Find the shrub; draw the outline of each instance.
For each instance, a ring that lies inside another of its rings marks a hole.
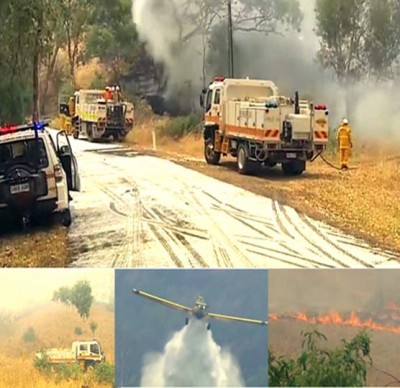
[[[114,382],[115,374],[115,366],[109,363],[105,362],[102,363],[96,366],[95,371],[95,377],[97,382],[99,383],[106,384],[111,384],[111,386]]]
[[[90,329],[92,333],[93,336],[95,336],[95,333],[98,327],[98,325],[95,321],[91,321],[90,324]]]
[[[48,361],[48,356],[43,352],[45,351],[41,350],[42,357],[40,358],[35,358],[33,365],[39,372],[44,374],[44,375],[48,376],[50,375],[52,370],[52,366]]]
[[[83,333],[83,331],[81,327],[75,327],[74,332],[76,335],[82,335]]]
[[[304,338],[302,348],[302,352],[297,360],[276,357],[270,350],[269,355],[269,386],[366,386],[367,368],[372,362],[370,355],[370,345],[371,341],[369,335],[364,331],[355,336],[351,341],[343,340],[341,346],[334,349],[323,349],[318,342],[322,340],[326,341],[326,336],[316,331],[303,333]]]
[[[34,329],[31,327],[29,327],[25,333],[24,333],[22,338],[25,343],[32,343],[36,341],[36,335]]]
[[[57,365],[54,369],[56,374],[55,379],[57,383],[58,383],[64,380],[77,380],[83,377],[83,370],[78,364],[74,363],[72,364],[61,364]]]
[[[162,135],[176,139],[179,139],[188,134],[193,133],[199,133],[201,129],[201,119],[198,114],[193,113],[189,115],[177,117],[172,119],[159,129]]]

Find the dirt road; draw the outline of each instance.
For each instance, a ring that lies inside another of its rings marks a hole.
[[[83,191],[74,195],[74,222],[69,233],[69,248],[74,267],[98,266],[121,267],[262,267],[272,268],[400,267],[400,255],[373,249],[365,243],[304,215],[271,199],[262,197],[160,158],[143,155],[130,149],[108,144],[94,144],[81,140],[71,140],[74,151],[78,158]]]

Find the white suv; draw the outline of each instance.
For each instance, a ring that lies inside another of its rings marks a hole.
[[[57,133],[55,142],[49,131],[44,128],[49,124],[35,123],[34,124],[6,127],[0,127],[0,220],[5,220],[7,215],[16,216],[22,221],[24,226],[28,223],[32,217],[55,216],[66,226],[71,225],[71,215],[69,204],[71,198],[68,191],[80,191],[80,182],[76,159],[73,154],[67,134],[63,131]]]

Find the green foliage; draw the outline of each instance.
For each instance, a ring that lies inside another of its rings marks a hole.
[[[376,79],[391,76],[400,53],[398,42],[400,35],[400,5],[397,1],[385,0],[370,1],[366,0],[317,0],[316,9],[317,35],[320,39],[320,48],[318,57],[323,67],[332,69],[340,82],[345,82],[363,79],[373,75]]]
[[[334,349],[326,349],[321,347],[319,341],[326,341],[326,337],[317,331],[302,333],[304,339],[302,345],[302,352],[296,360],[280,357],[276,357],[270,349],[269,354],[269,386],[366,386],[367,370],[368,366],[372,364],[370,356],[370,347],[371,341],[369,335],[364,331],[360,332],[350,341],[343,340],[341,345]]]
[[[24,333],[22,338],[25,343],[34,343],[36,340],[36,334],[33,328],[34,327],[29,327]]]
[[[82,369],[78,364],[74,363],[70,364],[59,364],[54,367],[55,379],[56,383],[59,383],[64,380],[77,380],[81,379],[84,373]]]
[[[52,372],[52,366],[48,361],[48,357],[44,351],[43,349],[39,352],[41,353],[41,357],[39,358],[35,358],[33,365],[39,372],[47,376],[50,376]]]
[[[95,369],[95,378],[98,383],[105,384],[112,384],[114,383],[115,375],[115,366],[109,363],[105,362],[98,364]]]
[[[83,331],[81,327],[75,327],[74,332],[74,334],[78,335],[82,335],[83,333]]]
[[[193,113],[189,115],[177,117],[168,122],[166,125],[159,129],[159,131],[162,136],[171,137],[175,139],[179,139],[188,134],[195,133],[199,133],[201,126],[201,119],[198,114]]]
[[[89,317],[91,307],[94,299],[92,294],[92,290],[89,281],[78,281],[71,289],[67,287],[62,287],[58,290],[54,292],[53,297],[53,301],[59,301],[62,303],[75,306],[80,316],[85,319]]]
[[[131,10],[132,4],[131,0],[117,0],[112,2],[105,0],[97,0],[90,18],[90,25],[86,39],[86,48],[85,59],[97,57],[112,71],[110,82],[119,82],[119,78],[132,66],[138,56],[141,52],[141,47],[138,36],[131,14]]]
[[[64,380],[77,380],[81,379],[84,373],[81,367],[77,363],[65,364],[52,364],[48,361],[48,357],[42,349],[42,358],[36,358],[34,362],[34,367],[41,373],[48,377],[54,378],[55,382],[59,383]]]

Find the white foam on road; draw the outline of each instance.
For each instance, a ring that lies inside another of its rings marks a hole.
[[[130,150],[124,150],[114,144],[96,144],[70,139],[78,159],[83,191],[74,195],[74,222],[69,235],[74,262],[73,266],[162,267],[245,267],[290,268],[323,268],[344,267],[359,268],[374,267],[378,268],[399,267],[400,254],[382,251],[327,225],[300,214],[291,208],[269,199],[217,180],[163,159],[135,154]]]

